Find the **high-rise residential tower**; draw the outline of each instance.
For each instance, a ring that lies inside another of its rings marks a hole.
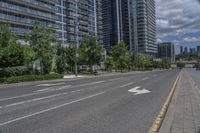
[[[155,0],[109,0],[111,1],[106,0],[102,0],[103,2],[103,26],[104,44],[106,48],[108,48],[120,41],[124,41],[129,46],[129,50],[138,53],[146,54],[151,55],[156,55],[157,51],[156,36],[156,26],[155,5]]]
[[[175,45],[173,43],[169,42],[166,42],[158,44],[158,57],[162,59],[166,60],[170,62],[175,62]]]
[[[57,17],[55,13],[56,11],[56,6],[55,8],[56,2],[52,0],[47,1],[45,0],[0,0],[0,22],[6,22],[10,24],[11,26],[11,31],[19,35],[20,39],[23,40],[24,34],[24,33],[28,33],[31,32],[32,27],[35,23],[39,23],[44,26],[47,27],[51,28],[55,30],[59,30],[59,25],[56,24],[56,21],[59,21],[58,16]]]
[[[28,33],[31,32],[32,28],[35,23],[38,23],[46,27],[48,27],[54,30],[54,37],[59,40],[61,40],[63,44],[76,43],[77,41],[77,35],[79,41],[85,36],[99,36],[99,40],[103,41],[102,40],[102,31],[101,33],[102,28],[101,24],[102,18],[101,9],[102,5],[101,4],[101,0],[0,0],[0,22],[6,22],[11,24],[11,30],[14,32],[23,40],[24,36],[24,33]],[[77,29],[77,24],[78,26],[78,32]]]
[[[136,52],[141,53],[147,54],[154,55],[157,53],[156,36],[156,24],[155,5],[155,0],[130,0],[130,6],[129,10],[130,16],[129,15],[130,23],[130,45],[129,43],[131,50],[132,50]]]

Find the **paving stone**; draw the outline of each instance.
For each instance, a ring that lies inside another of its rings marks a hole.
[[[185,70],[182,71],[182,75],[180,79],[177,87],[175,92],[176,96],[173,96],[172,102],[173,100],[173,103],[169,103],[174,105],[169,107],[168,111],[169,110],[166,115],[165,119],[168,119],[168,122],[170,121],[172,123],[169,123],[165,122],[165,120],[163,121],[163,125],[161,126],[160,133],[167,133],[165,132],[174,133],[200,133],[200,94],[199,96],[197,92],[198,92],[197,88],[193,82],[192,79]],[[170,129],[172,130],[170,131],[166,131],[165,129],[169,130]],[[169,118],[171,119],[173,120],[169,120]]]

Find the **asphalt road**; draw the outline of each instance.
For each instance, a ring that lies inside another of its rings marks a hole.
[[[147,133],[149,130],[161,107],[169,93],[175,79],[180,71],[181,70],[167,70],[165,71],[157,71],[149,72],[133,73],[118,75],[103,76],[90,78],[86,78],[74,80],[50,81],[47,83],[39,83],[16,85],[12,85],[9,87],[0,87],[0,133],[77,133]]]

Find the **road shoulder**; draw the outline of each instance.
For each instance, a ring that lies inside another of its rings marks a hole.
[[[199,116],[200,108],[200,96],[198,92],[198,88],[194,85],[192,78],[191,78],[186,70],[182,70],[182,75],[180,79],[176,89],[173,97],[170,103],[167,113],[160,129],[159,133],[199,133],[200,131],[200,114]]]

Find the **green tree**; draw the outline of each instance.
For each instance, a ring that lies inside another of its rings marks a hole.
[[[25,45],[23,47],[22,45],[24,57],[24,62],[26,66],[31,66],[31,68],[34,62],[34,56],[35,58],[33,50],[29,47],[31,46]]]
[[[107,71],[112,71],[113,67],[114,69],[115,64],[113,58],[114,57],[109,56],[107,57],[106,58],[104,62],[105,67]]]
[[[137,59],[138,59],[137,63],[138,61],[137,65],[138,63],[138,67],[143,68],[145,67],[146,60],[144,55],[138,55]]]
[[[183,69],[185,66],[186,65],[182,62],[178,62],[177,65],[178,68]]]
[[[100,64],[101,58],[102,57],[101,52],[101,47],[99,43],[96,38],[97,37],[86,37],[88,38],[84,38],[84,39],[81,43],[80,47],[79,48],[79,58],[80,64],[89,66],[91,71],[92,71],[92,66]]]
[[[161,64],[161,68],[165,69],[169,69],[170,67],[170,63],[166,60],[162,60]]]
[[[58,74],[63,74],[65,72],[66,66],[66,59],[67,55],[66,54],[66,49],[61,45],[63,44],[59,43],[56,45],[56,64],[55,62],[56,66],[56,72],[60,73]]]
[[[67,47],[66,48],[66,57],[67,67],[70,72],[74,72],[74,68],[75,64],[74,60],[75,56],[75,44],[71,44]]]
[[[20,66],[24,65],[24,56],[22,46],[17,43],[17,37],[13,34],[11,32],[8,24],[1,24],[0,27],[0,67],[9,67]]]
[[[123,71],[123,69],[129,68],[128,67],[128,62],[130,61],[129,58],[130,60],[130,55],[127,47],[125,43],[123,42],[119,42],[118,44],[113,47],[112,46],[111,52],[111,56],[112,56],[115,63],[116,70],[117,69]]]
[[[51,47],[52,39],[52,31],[48,28],[43,27],[38,24],[37,24],[33,26],[33,30],[30,34],[26,36],[31,48],[34,52],[35,58],[35,60],[39,60],[40,62],[41,72],[44,74],[46,74],[50,72],[51,70],[53,56],[52,51],[52,45]]]

